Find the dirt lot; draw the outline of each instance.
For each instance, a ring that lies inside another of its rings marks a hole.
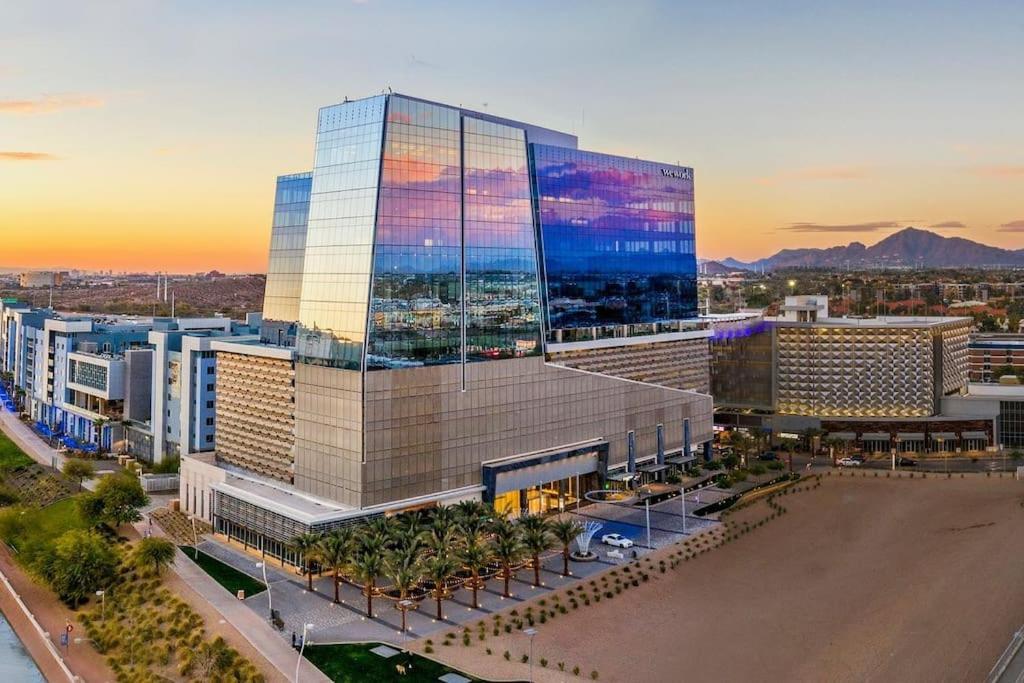
[[[535,680],[573,680],[573,676],[552,671],[555,661],[580,664],[582,680],[595,668],[604,681],[982,681],[1015,631],[1024,621],[1024,532],[1024,482],[970,475],[963,479],[824,478],[820,487],[778,499],[790,512],[728,544],[683,564],[620,596],[582,607],[539,626],[534,645]],[[440,647],[437,656],[479,675],[528,678],[527,666],[516,662],[529,646],[527,637],[516,631],[470,646]],[[760,502],[734,515],[735,520],[764,518],[767,504]],[[511,651],[511,664],[500,656],[506,649]],[[542,656],[550,661],[546,670],[539,667]]]

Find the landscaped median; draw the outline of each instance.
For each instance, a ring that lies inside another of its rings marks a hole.
[[[95,490],[64,498],[52,503],[26,496],[19,505],[0,504],[0,537],[12,550],[16,561],[37,581],[57,594],[47,600],[62,600],[83,628],[73,633],[75,646],[90,647],[103,656],[110,673],[104,673],[103,680],[113,677],[119,682],[194,681],[258,683],[264,675],[221,638],[209,638],[203,617],[165,587],[160,571],[174,556],[174,545],[164,539],[148,538],[133,542],[118,532],[141,518],[139,509],[149,502],[137,478],[129,473],[105,476]],[[0,460],[5,472],[25,466],[23,453],[4,440],[0,444]],[[45,470],[45,477],[59,481],[63,480]]]
[[[238,595],[240,591],[244,591],[243,595],[247,598],[266,590],[266,586],[261,582],[207,554],[191,546],[179,546],[182,552],[219,584],[233,595]]]

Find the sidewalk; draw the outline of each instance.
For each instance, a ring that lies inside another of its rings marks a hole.
[[[223,617],[232,632],[224,635],[227,640],[268,674],[268,680],[290,681],[294,679],[298,655],[274,629],[264,617],[256,613],[228,592],[179,550],[172,565],[176,580],[169,576],[166,580],[173,591],[188,601],[207,618],[207,631],[217,633],[217,620],[199,608],[204,605],[211,607],[208,611]],[[329,679],[307,660],[303,660],[299,680],[305,683],[329,683]],[[255,661],[254,654],[260,656],[277,671],[266,671],[267,667]],[[139,522],[135,529],[144,535],[147,522]],[[158,525],[153,525],[153,535],[164,535]],[[195,596],[187,595],[190,590]]]
[[[0,410],[0,426],[7,435],[30,457],[40,464],[46,467],[56,466],[62,470],[67,459],[55,449],[50,447],[26,424],[19,419],[15,414],[5,410]]]
[[[84,627],[77,623],[77,614],[66,607],[46,588],[33,581],[13,560],[6,547],[0,546],[0,570],[6,576],[14,591],[26,605],[40,626],[50,637],[50,642],[56,646],[59,642],[59,635],[69,620],[73,625],[72,640],[68,648],[60,648],[60,657],[75,675],[87,683],[97,683],[114,680],[114,676],[107,666],[103,657],[86,644],[74,644],[74,638],[84,635]],[[68,677],[61,669],[44,639],[25,616],[5,586],[0,583],[0,605],[15,631],[21,639],[48,681],[67,681]]]
[[[68,459],[65,455],[47,444],[28,425],[23,422],[13,413],[0,409],[0,429],[20,448],[30,457],[39,464],[47,468],[57,467],[61,472]],[[97,460],[92,462],[98,474],[121,469],[115,460]],[[94,478],[83,483],[83,488],[90,489],[94,488],[98,480]]]

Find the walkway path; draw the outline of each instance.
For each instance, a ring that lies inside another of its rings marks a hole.
[[[62,471],[68,458],[61,452],[51,447],[32,430],[30,426],[21,421],[14,413],[0,409],[0,428],[18,447],[39,464],[48,468],[56,467]],[[92,463],[98,472],[116,471],[121,469],[115,460],[97,460]],[[90,489],[94,488],[97,478],[83,483],[84,487]]]
[[[265,617],[259,615],[231,594],[177,549],[175,561],[172,565],[174,576],[169,575],[165,580],[172,591],[186,600],[205,617],[209,633],[223,635],[227,641],[266,673],[269,681],[289,681],[294,679],[298,655],[283,638],[278,635]],[[304,683],[329,683],[329,679],[307,660],[303,660],[299,679]],[[148,524],[143,521],[136,525],[137,530],[144,534]],[[152,535],[164,535],[158,525],[152,525]],[[269,666],[262,666],[258,658],[264,659],[272,669],[268,671]]]
[[[0,570],[8,579],[14,590],[32,613],[43,630],[50,635],[51,641],[56,646],[59,642],[59,635],[69,621],[75,626],[69,647],[60,649],[60,655],[72,672],[88,683],[97,683],[114,679],[102,656],[86,644],[74,644],[74,638],[84,633],[84,627],[77,623],[74,613],[56,599],[52,592],[32,580],[13,560],[5,546],[0,545]],[[68,680],[49,649],[44,639],[23,613],[4,585],[0,585],[0,607],[48,681],[58,682]]]
[[[50,467],[56,466],[61,469],[66,461],[65,456],[49,446],[26,424],[19,419],[15,414],[5,410],[0,410],[0,426],[7,435],[30,457],[43,466]]]

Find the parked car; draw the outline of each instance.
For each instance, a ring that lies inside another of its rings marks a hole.
[[[616,533],[609,534],[606,534],[601,537],[601,541],[603,544],[621,548],[631,548],[634,544],[632,540]]]
[[[838,460],[838,465],[841,467],[859,467],[863,462],[862,460],[851,457],[845,457]]]
[[[757,458],[762,461],[774,461],[778,459],[777,454],[773,451],[768,451],[761,453]]]
[[[915,460],[907,457],[899,456],[896,461],[897,466],[906,467],[910,467],[915,466],[919,463]]]

